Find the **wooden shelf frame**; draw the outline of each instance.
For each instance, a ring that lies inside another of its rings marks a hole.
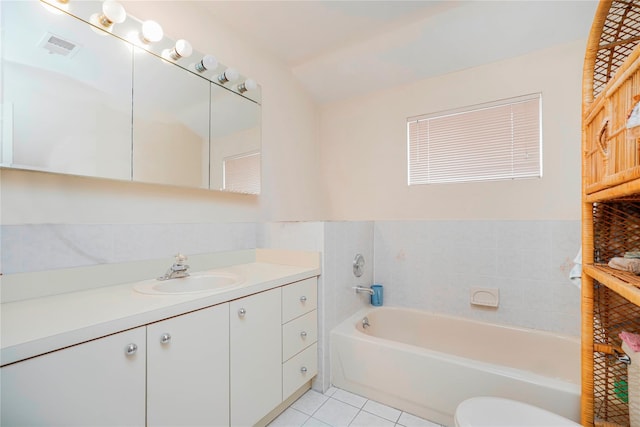
[[[603,264],[594,264],[590,265],[583,265],[584,272],[599,282],[636,305],[640,305],[640,276],[637,276],[632,273],[622,271],[614,269]]]
[[[594,401],[594,387],[598,387],[596,379],[602,373],[595,362],[597,355],[619,352],[612,344],[615,340],[608,336],[611,331],[602,329],[600,321],[619,316],[628,316],[638,330],[638,311],[635,306],[640,306],[640,276],[610,268],[607,264],[595,263],[594,254],[605,257],[597,262],[607,262],[611,256],[623,256],[624,252],[638,248],[626,248],[626,242],[638,243],[624,234],[631,223],[636,237],[640,216],[634,210],[624,211],[611,227],[602,222],[611,220],[606,216],[594,217],[594,209],[601,213],[600,208],[614,209],[620,201],[640,201],[640,139],[632,140],[625,127],[628,114],[640,95],[640,47],[640,0],[600,0],[592,25],[585,54],[582,83],[582,242],[583,268],[581,294],[582,304],[582,424],[589,427],[598,426],[607,427],[618,426],[609,420],[597,419]],[[612,295],[626,299],[625,308],[607,304]],[[602,333],[606,333],[607,343],[602,342]],[[610,295],[602,300],[602,294]]]

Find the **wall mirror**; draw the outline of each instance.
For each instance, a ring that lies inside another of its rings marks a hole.
[[[86,23],[68,16],[57,16],[47,11],[36,2],[2,2],[2,164],[11,167],[115,179],[131,179],[131,88],[132,51],[128,44],[115,37],[104,37],[93,31]]]
[[[210,101],[209,92],[210,82],[194,74],[185,71],[156,56],[136,47],[133,77],[133,177],[134,181],[175,185],[199,188],[209,188],[209,111]],[[169,81],[170,85],[162,84]]]
[[[215,85],[211,85],[211,117],[210,122],[211,154],[210,158],[211,172],[210,188],[245,193],[260,194],[261,136],[261,119],[260,108],[258,104],[245,102],[230,92]]]
[[[256,84],[250,89],[245,76],[220,82],[217,77],[231,69],[221,64],[197,71],[196,66],[206,55],[194,50],[192,54],[172,58],[166,54],[176,45],[176,41],[164,37],[157,42],[143,43],[140,35],[142,23],[131,15],[105,30],[94,19],[107,2],[71,0],[65,3],[49,0],[9,1],[0,2],[2,81],[0,106],[1,122],[0,167],[30,170],[254,194],[260,193],[261,125],[261,88]]]

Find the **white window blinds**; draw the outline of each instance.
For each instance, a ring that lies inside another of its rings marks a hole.
[[[408,118],[407,123],[408,145],[408,185],[423,184],[498,180],[542,177],[542,169],[541,93],[456,110]]]
[[[261,157],[260,152],[254,152],[241,155],[229,157],[223,160],[223,187],[225,190],[253,194],[259,194],[261,190],[261,182],[260,178],[261,172]]]

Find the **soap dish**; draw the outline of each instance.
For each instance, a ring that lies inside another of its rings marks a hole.
[[[499,288],[482,288],[472,287],[470,290],[470,303],[473,305],[497,308],[499,304]]]

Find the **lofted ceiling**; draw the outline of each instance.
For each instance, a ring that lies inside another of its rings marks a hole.
[[[448,0],[440,1],[348,1],[312,1],[200,1],[195,5],[224,23],[251,42],[270,51],[289,65],[296,76],[317,102],[330,102],[380,89],[512,57],[554,45],[587,38],[598,1],[578,0],[489,1],[485,0],[463,1]]]
[[[203,16],[209,16],[258,48],[269,51],[290,67],[293,74],[318,103],[327,103],[363,94],[524,54],[555,45],[587,38],[597,5],[597,0],[412,0],[309,0],[287,1],[202,0],[186,2]]]

